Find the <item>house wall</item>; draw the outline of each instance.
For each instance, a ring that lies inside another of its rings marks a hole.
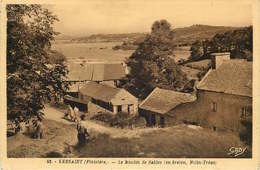
[[[218,130],[222,130],[234,132],[240,132],[244,128],[240,121],[240,116],[242,112],[242,108],[249,105],[252,105],[252,98],[250,97],[234,95],[222,93],[214,92],[199,90],[198,93],[198,98],[195,102],[191,103],[187,103],[182,105],[177,106],[177,107],[168,113],[173,116],[167,119],[168,126],[169,125],[175,124],[180,122],[184,122],[197,124],[205,127]],[[213,102],[216,103],[216,111],[213,111]]]
[[[124,90],[121,89],[120,92],[115,95],[113,99],[111,99],[111,102],[115,104],[116,105],[121,105],[134,104],[138,104],[138,100],[137,98],[133,96],[129,93]]]
[[[129,108],[129,112],[130,110],[129,114],[137,114],[138,112],[138,100],[137,98],[133,96],[129,93],[123,90],[122,90],[110,101],[114,104],[112,105],[121,106],[122,106],[122,111],[127,112],[128,112],[128,106]]]
[[[122,109],[122,113],[123,112],[130,114],[138,114],[138,106],[137,104],[133,104],[129,103],[130,104],[115,105],[113,105],[113,113],[116,114],[118,113],[118,108],[120,105]]]

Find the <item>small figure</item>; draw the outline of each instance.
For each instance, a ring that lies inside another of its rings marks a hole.
[[[73,117],[73,121],[75,121],[76,122],[78,118],[78,115],[79,109],[75,106],[73,110],[74,112],[72,113],[74,113]]]
[[[73,108],[69,105],[69,119],[72,120],[73,120],[74,116],[74,112]]]
[[[42,123],[42,119],[40,118],[34,122],[36,123],[34,124],[35,128],[34,136],[33,137],[37,139],[39,138],[42,139],[43,137],[44,131],[44,127]]]
[[[85,144],[89,136],[89,135],[86,128],[82,125],[81,121],[80,120],[77,124],[77,128],[78,134],[77,133],[78,141],[79,145],[81,146]]]
[[[70,107],[69,109],[70,105],[67,105],[67,108],[64,114],[64,118],[68,118],[69,117]]]

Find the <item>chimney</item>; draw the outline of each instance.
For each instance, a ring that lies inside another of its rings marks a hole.
[[[224,62],[228,60],[230,60],[230,53],[228,52],[224,52],[220,53],[212,53],[211,55],[212,69],[216,69]]]

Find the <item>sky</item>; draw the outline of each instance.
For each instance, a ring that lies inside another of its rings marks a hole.
[[[221,0],[216,1],[212,0],[184,0],[180,1],[160,0],[104,0],[89,0],[85,1],[77,1],[77,3],[70,1],[67,3],[55,4],[48,7],[53,13],[57,15],[60,21],[54,25],[56,31],[60,32],[63,35],[78,36],[102,33],[122,33],[145,32],[149,32],[152,24],[155,20],[165,19],[169,21],[174,28],[190,26],[196,24],[223,26],[247,26],[252,24],[252,6],[250,5],[250,1],[239,1],[231,0],[227,1]]]

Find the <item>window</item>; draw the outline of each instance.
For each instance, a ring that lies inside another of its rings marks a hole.
[[[212,104],[212,111],[215,112],[217,111],[217,105],[214,101]]]
[[[128,106],[128,113],[131,113],[133,110],[133,105],[131,104],[129,105]]]
[[[244,106],[246,107],[242,107],[241,112],[240,118],[242,119],[246,119],[252,117],[252,106]]]

